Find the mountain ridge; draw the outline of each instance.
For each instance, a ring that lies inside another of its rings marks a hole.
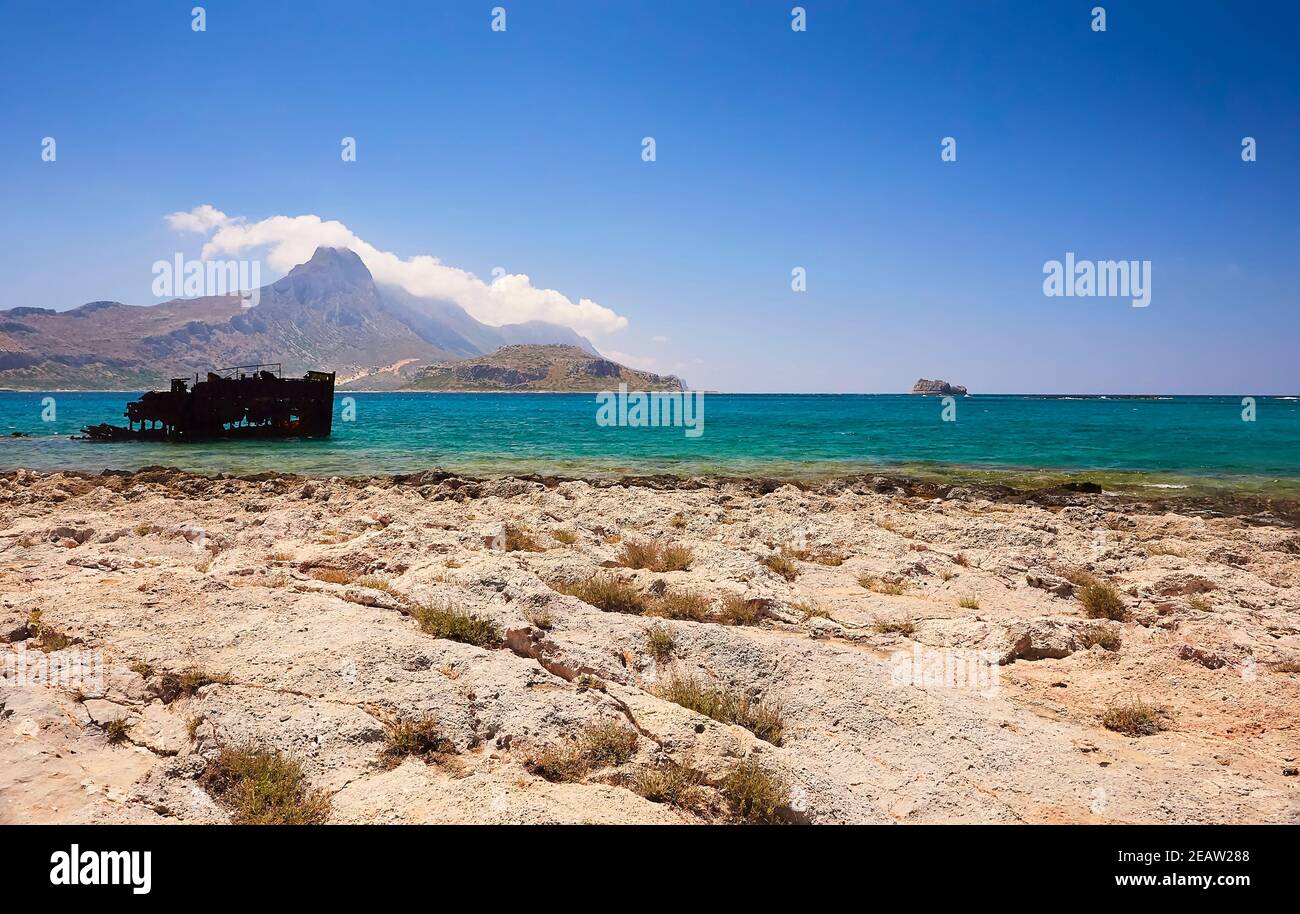
[[[570,328],[536,321],[494,327],[480,322],[454,303],[415,296],[397,287],[378,284],[359,257],[351,249],[320,246],[310,259],[259,290],[254,307],[236,295],[175,299],[152,305],[132,305],[111,301],[95,301],[64,311],[26,306],[0,311],[0,387],[19,389],[133,389],[164,386],[169,379],[230,365],[280,362],[286,374],[300,374],[310,369],[332,370],[356,383],[373,378],[379,386],[399,387],[418,365],[488,354],[505,345],[522,342],[576,345],[598,357],[593,344]]]

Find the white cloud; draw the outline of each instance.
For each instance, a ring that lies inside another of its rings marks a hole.
[[[203,204],[193,209],[189,212],[174,212],[165,218],[172,228],[178,231],[206,234],[212,230],[231,221],[225,214],[208,204]]]
[[[602,349],[602,353],[608,358],[616,362],[629,367],[645,371],[656,371],[657,361],[653,358],[607,349]]]
[[[391,252],[381,251],[358,237],[340,221],[322,219],[317,215],[275,216],[251,223],[240,217],[230,217],[206,203],[189,211],[170,214],[166,219],[175,230],[210,235],[202,251],[203,259],[266,248],[265,260],[273,270],[284,272],[309,259],[318,246],[347,247],[358,255],[379,283],[400,286],[412,294],[454,302],[484,323],[494,326],[537,319],[563,325],[587,335],[604,335],[627,327],[627,318],[585,297],[575,302],[556,290],[535,288],[526,274],[504,274],[488,284],[470,272],[444,264],[431,255],[418,255],[404,259]]]

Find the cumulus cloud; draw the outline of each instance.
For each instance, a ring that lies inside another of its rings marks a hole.
[[[189,211],[170,214],[166,219],[173,229],[209,236],[201,255],[207,259],[265,249],[264,259],[272,269],[284,272],[309,259],[318,246],[347,247],[358,255],[379,283],[399,286],[414,295],[455,302],[481,322],[494,326],[537,319],[563,325],[587,335],[603,335],[626,328],[628,319],[586,297],[574,301],[557,290],[536,288],[526,274],[503,274],[487,283],[472,273],[442,263],[438,258],[426,254],[403,258],[394,253],[380,250],[358,237],[340,221],[322,219],[317,215],[274,216],[255,222],[229,216],[206,203]]]
[[[222,226],[231,220],[225,214],[208,204],[203,204],[187,212],[178,212],[170,214],[166,219],[170,226],[177,231],[192,232],[206,234],[215,228]]]

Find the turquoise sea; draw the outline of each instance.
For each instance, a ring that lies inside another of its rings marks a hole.
[[[208,473],[293,472],[312,475],[365,475],[419,471],[439,467],[472,474],[543,473],[586,476],[648,473],[820,476],[876,470],[971,477],[1014,475],[1046,480],[1066,474],[1120,485],[1300,491],[1300,402],[1292,398],[1256,398],[1256,421],[1242,421],[1242,397],[1078,398],[976,395],[957,401],[955,422],[942,422],[939,398],[904,395],[705,395],[703,435],[688,438],[682,428],[599,427],[593,394],[354,393],[337,395],[332,439],[191,444],[95,443],[72,440],[82,425],[120,421],[131,392],[0,393],[0,469],[127,469],[154,464]],[[355,397],[355,421],[341,421],[344,396]],[[54,397],[55,421],[42,421],[45,397]],[[17,430],[33,437],[8,437]]]

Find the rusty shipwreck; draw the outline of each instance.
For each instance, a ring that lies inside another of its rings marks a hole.
[[[331,434],[335,373],[310,371],[300,378],[283,378],[280,364],[261,364],[208,371],[205,379],[173,378],[170,390],[146,392],[139,400],[128,403],[124,414],[128,421],[126,428],[105,423],[81,429],[86,440],[107,441],[191,441],[221,439],[250,439],[304,437],[327,437]]]

